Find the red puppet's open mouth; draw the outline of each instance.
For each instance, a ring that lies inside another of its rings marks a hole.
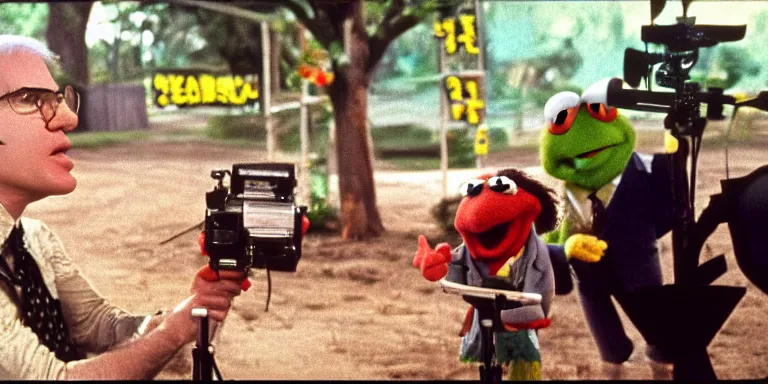
[[[485,249],[492,250],[496,248],[508,235],[512,222],[507,222],[495,226],[483,232],[474,234],[478,241]]]

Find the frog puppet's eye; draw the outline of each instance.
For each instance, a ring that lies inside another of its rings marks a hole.
[[[577,115],[581,101],[579,96],[573,92],[566,91],[558,93],[550,98],[545,105],[544,109],[546,122],[549,124],[549,132],[554,135],[560,135],[566,133],[571,127]]]
[[[588,104],[588,110],[591,116],[598,120],[605,122],[610,122],[614,120],[617,116],[617,112],[616,108],[611,107],[604,104],[598,103]]]
[[[611,79],[605,79],[594,84],[587,88],[583,93],[581,97],[584,104],[586,104],[588,111],[593,118],[605,122],[611,122],[617,117],[618,113],[616,108],[612,107],[607,104],[607,97],[608,81]]]
[[[482,190],[483,186],[486,181],[479,179],[472,179],[461,185],[460,190],[461,196],[465,197],[468,196],[475,196],[479,194]]]
[[[517,193],[517,187],[516,183],[509,178],[505,176],[496,176],[489,178],[488,183],[489,189],[490,189],[496,192],[513,195]]]

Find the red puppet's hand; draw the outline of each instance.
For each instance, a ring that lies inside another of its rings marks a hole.
[[[536,320],[526,323],[504,324],[505,328],[509,330],[530,329],[540,329],[548,327],[551,325],[551,318],[545,318]]]
[[[302,233],[302,239],[307,232],[310,226],[310,222],[306,215],[302,216],[302,225],[301,223],[302,229],[301,227]]]
[[[419,235],[418,240],[418,248],[412,262],[413,266],[420,269],[424,278],[431,281],[437,281],[444,277],[448,271],[448,264],[452,259],[450,247],[447,243],[440,243],[435,250],[431,249],[429,243],[424,235]]]
[[[198,244],[200,248],[201,254],[203,256],[208,256],[208,254],[205,248],[205,232],[203,231],[202,230],[198,237]]]

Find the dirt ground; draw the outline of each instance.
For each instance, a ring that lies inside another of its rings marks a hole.
[[[236,300],[233,311],[214,342],[217,349],[216,360],[225,379],[476,379],[476,367],[458,363],[458,330],[467,306],[460,297],[443,293],[436,284],[425,281],[411,264],[418,234],[426,234],[432,245],[443,239],[429,215],[429,208],[440,200],[440,172],[396,172],[379,163],[376,178],[379,208],[387,231],[382,237],[362,242],[348,242],[333,234],[309,234],[304,243],[304,255],[295,274],[272,273],[273,291],[269,312],[265,312],[267,278],[262,270],[253,271],[253,288]],[[212,186],[209,170],[239,162],[264,161],[266,154],[203,141],[183,142],[149,141],[95,150],[71,150],[79,186],[71,195],[48,199],[30,206],[26,215],[44,220],[60,235],[70,254],[98,290],[118,306],[135,313],[149,313],[173,306],[185,297],[193,274],[207,261],[199,255],[195,234],[188,234],[160,247],[159,242],[203,220],[205,192]],[[715,283],[748,287],[747,294],[708,348],[717,376],[722,379],[751,379],[768,377],[768,297],[750,284],[737,267],[730,247],[727,227],[721,226],[709,241],[701,261],[725,252],[730,270]],[[552,326],[540,332],[544,379],[602,379],[598,354],[584,320],[576,293],[555,298]],[[723,150],[703,148],[697,205],[702,209],[711,194],[719,192],[718,180],[724,177]],[[538,154],[530,148],[491,155],[488,167],[522,167],[554,185],[538,168]],[[730,149],[730,177],[740,176],[768,161],[765,145]],[[191,355],[189,349],[182,351],[159,375],[164,379],[186,379],[191,377]],[[476,170],[451,170],[448,190],[456,191],[460,182],[480,172]],[[669,234],[662,241],[665,278],[671,283],[672,261]],[[631,376],[637,379],[651,378],[647,366],[640,360],[632,363]],[[623,318],[638,351],[645,346],[634,327]]]

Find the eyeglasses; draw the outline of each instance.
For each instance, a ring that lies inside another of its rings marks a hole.
[[[63,101],[73,113],[77,114],[79,110],[80,100],[79,95],[70,84],[61,91],[56,92],[48,89],[38,88],[22,88],[16,91],[0,96],[0,102],[6,100],[14,112],[24,115],[40,112],[46,124],[46,128],[56,115],[57,109]]]

